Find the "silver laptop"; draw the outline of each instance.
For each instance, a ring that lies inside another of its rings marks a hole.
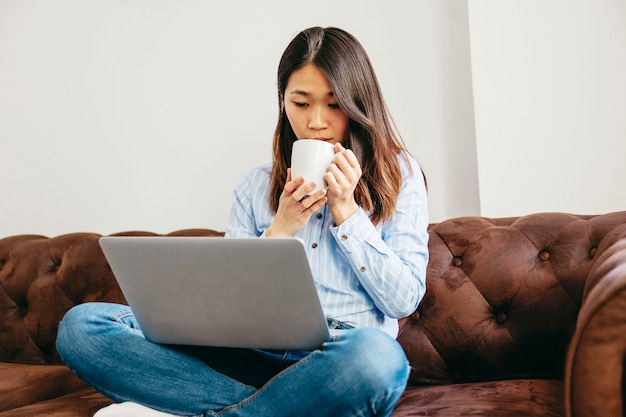
[[[117,280],[147,339],[157,343],[229,347],[247,347],[267,349],[310,350],[318,348],[330,337],[326,318],[323,313],[302,242],[296,239],[225,238],[221,237],[130,237],[115,236],[100,238],[99,242]]]

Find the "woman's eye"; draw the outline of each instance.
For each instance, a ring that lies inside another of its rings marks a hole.
[[[302,102],[294,102],[296,101],[293,102],[296,107],[304,107],[308,106],[308,103]]]
[[[340,109],[340,105],[337,103],[332,103],[334,104],[329,104],[329,107],[335,109]]]

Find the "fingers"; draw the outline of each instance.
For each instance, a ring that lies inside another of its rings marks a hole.
[[[305,181],[305,177],[299,177],[293,180],[290,179],[290,172],[286,182],[283,190],[286,195],[290,196],[296,191],[303,185]]]
[[[346,150],[341,153],[336,155],[333,166],[338,169],[334,171],[340,171],[346,178],[355,179],[353,178],[359,179],[362,173],[360,165],[356,157],[352,151]]]
[[[280,196],[277,211],[273,221],[267,230],[267,236],[282,237],[294,236],[300,230],[305,227],[312,214],[323,207],[328,201],[325,190],[319,190],[313,193],[316,186],[314,182],[306,183],[305,177],[299,177],[292,180],[290,169],[287,175],[287,181]]]
[[[303,211],[309,214],[309,215],[321,208],[325,204],[327,200],[326,193],[324,190],[318,190],[317,192],[311,195],[305,197],[297,201]]]
[[[313,182],[304,185],[291,194],[289,198],[301,214],[309,212],[308,215],[317,210],[325,203],[326,191],[324,190],[319,190],[312,194],[317,185]]]
[[[334,162],[341,168],[349,168],[359,172],[360,173],[361,169],[360,164],[358,160],[352,150],[346,149],[340,143],[336,143],[335,146],[335,152],[336,154]]]
[[[291,199],[298,202],[309,196],[310,194],[317,186],[315,182],[308,182],[307,184],[305,177],[298,177],[292,181],[288,181],[285,185],[283,194],[284,194]],[[319,198],[323,197],[325,193],[323,190],[318,190],[317,194]]]
[[[333,164],[329,167],[329,171],[326,175],[325,178],[329,185],[329,188],[336,190],[340,189],[346,191],[354,188],[358,182],[362,174],[362,169],[354,153],[350,150],[344,148],[338,143],[335,149],[337,151]]]
[[[309,215],[323,206],[326,202],[326,191],[322,189],[312,193],[315,189],[317,187],[315,182],[308,182],[308,184],[303,176],[290,181],[288,175],[288,182],[284,185],[283,195],[287,209],[295,215],[300,215],[307,212],[311,212]]]

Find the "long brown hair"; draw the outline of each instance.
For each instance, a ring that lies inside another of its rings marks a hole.
[[[378,81],[366,52],[357,39],[342,29],[331,27],[312,27],[302,31],[292,40],[282,55],[278,69],[278,88],[279,116],[273,140],[273,163],[270,179],[270,207],[277,211],[280,196],[283,190],[291,157],[292,143],[297,140],[285,113],[284,96],[290,75],[301,66],[311,63],[320,69],[326,76],[339,105],[349,119],[347,134],[342,143],[344,147],[353,151],[361,165],[363,174],[355,191],[356,202],[365,210],[370,212],[372,221],[376,223],[389,219],[394,213],[402,182],[401,173],[397,157],[401,153],[406,159],[405,146],[396,130],[383,98]]]

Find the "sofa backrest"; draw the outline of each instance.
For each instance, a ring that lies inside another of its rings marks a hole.
[[[399,340],[404,347],[412,367],[410,385],[437,384],[524,378],[562,378],[567,345],[575,329],[578,312],[582,302],[589,273],[600,254],[616,240],[626,238],[626,211],[596,216],[581,216],[559,213],[544,213],[515,218],[492,219],[480,217],[469,217],[452,219],[430,226],[430,258],[427,275],[427,292],[416,312],[401,321]]]

